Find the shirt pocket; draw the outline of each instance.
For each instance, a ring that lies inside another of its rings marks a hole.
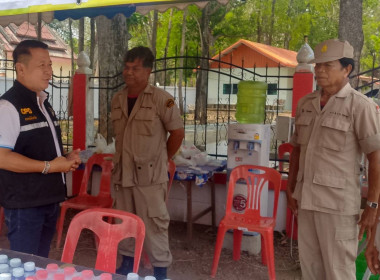
[[[337,151],[341,151],[344,150],[346,142],[347,132],[350,127],[350,122],[337,118],[331,118],[331,117],[323,120],[321,124],[321,133],[320,146]]]
[[[153,134],[155,114],[154,110],[150,108],[140,108],[138,112],[137,112],[135,116],[136,124],[136,133],[139,135],[152,136]]]
[[[146,160],[135,156],[134,159],[135,165],[134,163],[135,168],[135,172],[136,184],[142,186],[151,185],[153,180],[153,178],[155,171],[155,167],[154,160]]]
[[[121,133],[123,128],[122,119],[122,115],[123,113],[121,107],[114,107],[116,108],[112,108],[111,114],[111,118],[115,135],[117,135]]]
[[[311,133],[311,130],[312,116],[302,116],[297,119],[295,124],[297,128],[297,144],[303,145],[308,143],[309,138]]]
[[[344,210],[345,205],[345,201],[346,189],[345,191],[346,183],[346,177],[342,176],[336,176],[315,174],[313,178],[313,185],[314,205],[317,206],[339,211]]]

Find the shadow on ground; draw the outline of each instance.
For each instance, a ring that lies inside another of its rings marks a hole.
[[[204,280],[211,279],[210,274],[213,257],[216,234],[209,226],[199,225],[194,225],[193,242],[191,246],[186,242],[186,224],[181,222],[171,222],[170,229],[170,244],[173,256],[173,263],[168,272],[168,277],[173,280]],[[232,250],[223,249],[220,258],[217,274],[215,279],[222,280],[237,280],[256,279],[254,280],[268,279],[267,268],[261,264],[261,255],[250,255],[246,252],[242,252],[240,261],[233,261],[232,256]],[[291,255],[290,250],[290,240],[280,233],[275,232],[274,242],[275,252],[276,280],[297,280],[301,279],[301,273],[299,268],[297,243],[293,241],[293,251]],[[96,250],[93,236],[90,231],[83,231],[75,254],[73,263],[89,267],[95,267]],[[63,246],[63,241],[59,249],[56,249],[56,243],[54,238],[49,256],[51,259],[60,260]],[[9,249],[9,243],[6,237],[6,227],[5,224],[0,236],[0,248]],[[64,239],[68,226],[70,220],[77,212],[73,210],[68,210],[65,222],[62,240]],[[152,275],[152,269],[144,268],[142,264],[139,273],[141,276]]]

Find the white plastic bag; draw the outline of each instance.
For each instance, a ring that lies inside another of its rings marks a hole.
[[[102,135],[98,133],[95,142],[95,152],[100,154],[103,153],[109,153],[114,154],[115,152],[115,139],[113,138],[112,137],[113,141],[108,146],[106,140]]]

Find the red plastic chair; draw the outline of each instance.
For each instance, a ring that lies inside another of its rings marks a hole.
[[[297,217],[293,217],[294,215],[289,208],[287,208],[286,219],[286,235],[294,240],[298,240],[298,228]],[[293,146],[289,143],[282,143],[278,148],[278,155],[279,159],[283,159],[286,153],[291,154],[293,150]],[[286,190],[287,183],[288,179],[283,179],[282,177],[281,182],[281,190]],[[284,171],[283,169],[282,162],[280,162],[279,165],[279,171]],[[292,226],[293,224],[293,228],[292,230]]]
[[[274,253],[273,236],[277,212],[277,207],[280,189],[281,179],[281,174],[272,168],[252,165],[242,165],[234,168],[231,172],[229,182],[225,216],[219,224],[215,248],[214,257],[211,273],[211,277],[214,278],[216,274],[225,234],[227,230],[234,229],[233,238],[233,260],[240,260],[240,254],[243,231],[257,232],[261,234],[262,246],[262,254],[268,267],[269,279],[275,279]],[[268,186],[272,184],[274,191],[274,202],[273,217],[262,217],[260,214],[260,200],[262,189],[268,181]],[[247,188],[246,208],[241,212],[233,212],[232,206],[233,204],[236,181],[244,178]]]
[[[87,161],[80,188],[78,196],[72,198],[65,201],[61,204],[61,210],[60,217],[57,224],[57,238],[56,247],[59,248],[62,236],[62,233],[65,216],[67,209],[71,208],[79,210],[83,210],[93,208],[111,208],[113,204],[113,200],[111,196],[110,190],[111,184],[111,172],[113,167],[112,158],[113,154],[94,154]],[[87,193],[87,188],[88,184],[92,171],[94,165],[99,165],[102,170],[100,182],[99,192],[97,196],[93,196]]]
[[[116,268],[118,244],[122,240],[126,238],[135,238],[135,242],[134,265],[133,270],[136,274],[138,269],[145,236],[145,226],[141,218],[131,213],[115,209],[99,208],[93,208],[81,212],[75,216],[70,223],[61,259],[62,262],[68,263],[72,263],[78,240],[83,229],[88,229],[94,232],[99,239],[95,269],[101,270],[111,273],[115,273]],[[121,220],[121,223],[112,224],[107,221],[116,219]]]
[[[283,159],[285,154],[288,153],[290,155],[292,153],[293,147],[290,143],[284,143],[280,145],[279,144],[278,151],[278,157],[279,159]],[[281,160],[279,163],[279,171],[284,171],[283,168],[283,163]]]

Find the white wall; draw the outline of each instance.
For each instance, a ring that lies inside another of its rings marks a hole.
[[[236,94],[229,95],[223,94],[223,84],[237,84],[240,80],[229,77],[230,73],[234,76],[238,77],[242,77],[241,70],[235,68],[231,70],[223,68],[219,70],[226,75],[209,71],[208,96],[208,104],[236,104],[237,97]],[[277,83],[279,88],[287,88],[292,89],[293,85],[293,78],[278,78],[277,76],[293,76],[294,72],[294,68],[286,68],[284,67],[279,69],[277,68],[255,68],[257,69],[249,68],[245,69],[253,72],[255,70],[256,76],[246,71],[245,70],[243,80],[250,80],[263,81],[269,84],[272,83]],[[291,96],[292,90],[279,90],[279,99],[288,100]],[[277,95],[267,95],[267,105],[275,105],[276,103]],[[274,77],[265,78],[265,76],[276,76]],[[290,110],[292,108],[285,108]]]

